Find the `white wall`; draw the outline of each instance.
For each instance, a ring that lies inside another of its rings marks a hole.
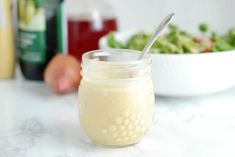
[[[207,22],[214,29],[221,32],[235,25],[235,0],[105,0],[111,4],[112,4],[118,17],[120,26],[120,30],[126,30],[140,28],[147,28],[156,26],[163,17],[167,14],[171,12],[175,12],[176,16],[173,22],[184,28],[193,32],[197,32],[197,25],[201,22]]]
[[[222,32],[231,27],[235,25],[235,0],[105,0],[113,6],[117,16],[118,16],[120,29],[121,30],[139,29],[150,28],[156,26],[163,17],[167,14],[171,12],[175,12],[176,16],[173,22],[179,25],[179,26],[192,32],[197,32],[197,25],[201,22],[207,22],[214,29],[218,31]],[[13,0],[14,2],[17,0]]]
[[[188,30],[191,32],[197,32],[197,27],[200,22],[204,22],[208,23],[211,27],[217,31],[222,32],[226,31],[229,27],[235,27],[235,0],[105,0],[113,6],[119,21],[119,30],[141,29],[152,28],[156,26],[164,16],[171,12],[177,13],[173,22],[175,23],[184,29]],[[11,0],[15,2],[17,0]]]

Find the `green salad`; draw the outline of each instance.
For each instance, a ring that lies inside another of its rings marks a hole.
[[[199,29],[201,33],[201,37],[196,37],[189,33],[180,29],[180,28],[175,25],[169,25],[167,33],[163,34],[153,45],[151,51],[152,53],[175,54],[198,53],[217,52],[222,51],[226,51],[235,49],[235,28],[231,29],[226,33],[222,35],[219,35],[209,29],[208,25],[204,23],[199,25]],[[108,45],[112,48],[120,48],[127,49],[142,50],[147,43],[151,35],[150,33],[142,32],[137,33],[133,35],[128,39],[126,43],[121,42],[116,39],[113,32],[108,35],[107,41]]]

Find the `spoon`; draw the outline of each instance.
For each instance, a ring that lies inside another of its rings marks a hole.
[[[140,60],[144,58],[148,53],[150,49],[154,43],[160,35],[160,34],[165,27],[170,23],[174,16],[174,13],[172,13],[170,14],[163,19],[160,24],[157,28],[157,29],[154,34],[153,34],[148,42],[144,48],[138,59],[140,59]]]

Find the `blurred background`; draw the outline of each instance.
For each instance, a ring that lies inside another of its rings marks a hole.
[[[204,22],[208,23],[215,31],[223,32],[235,25],[235,21],[233,18],[235,6],[235,0],[103,0],[112,5],[119,21],[119,30],[142,29],[150,28],[156,26],[160,20],[163,17],[170,12],[176,12],[176,17],[173,21],[184,29],[188,30],[193,33],[193,32],[197,32],[197,27],[199,23]],[[15,5],[17,0],[12,0]],[[66,1],[72,1],[68,0]],[[16,6],[13,7],[16,8]]]
[[[170,12],[175,12],[176,16],[174,22],[184,29],[188,30],[191,32],[196,32],[198,24],[202,22],[206,22],[214,29],[219,32],[223,32],[235,25],[235,21],[233,18],[235,6],[235,0],[105,0],[113,6],[118,17],[121,30],[126,30],[142,28],[142,29],[156,26],[163,17]]]
[[[9,25],[7,34],[4,36],[10,36],[17,35],[13,39],[12,46],[7,47],[14,47],[16,51],[11,51],[10,61],[3,65],[10,65],[3,70],[10,73],[10,79],[14,74],[14,63],[18,63],[25,78],[32,80],[44,80],[43,75],[46,68],[50,69],[48,65],[52,58],[59,53],[66,54],[75,57],[80,64],[82,54],[88,51],[99,49],[99,39],[110,32],[115,31],[120,32],[132,30],[153,30],[166,15],[172,12],[176,15],[173,22],[177,26],[183,31],[194,34],[186,37],[189,42],[185,42],[185,35],[177,36],[179,43],[173,46],[180,49],[178,45],[186,45],[187,50],[183,53],[192,53],[209,52],[226,51],[235,49],[235,29],[230,31],[230,28],[234,28],[235,24],[235,20],[233,19],[235,2],[234,0],[117,0],[57,0],[53,1],[31,0],[18,0],[18,7],[22,11],[17,12],[17,4],[17,0],[7,0],[4,2],[13,2],[13,11],[15,34],[11,35],[11,31],[12,26],[9,19],[8,21]],[[205,36],[206,32],[199,32],[198,27],[200,23],[204,23],[209,26],[209,33]],[[139,35],[142,43],[137,42],[137,50],[141,50],[146,43],[148,38],[143,38]],[[172,48],[172,40],[167,40],[168,42],[164,48]],[[215,36],[219,39],[212,39],[213,32],[210,31],[215,31],[215,33],[222,36]],[[36,36],[38,40],[30,39],[30,35]],[[13,59],[17,53],[18,62]],[[174,49],[171,53],[182,53],[177,51]],[[132,47],[124,47],[127,48],[136,49]],[[41,34],[43,37],[39,36],[37,33]],[[40,45],[40,40],[44,45]],[[157,51],[162,51],[158,47]],[[121,48],[115,47],[108,45],[113,48]],[[9,6],[9,15],[10,13],[10,4]],[[147,36],[150,34],[146,34],[142,36]],[[58,66],[54,62],[54,66]],[[20,15],[17,17],[17,13]]]

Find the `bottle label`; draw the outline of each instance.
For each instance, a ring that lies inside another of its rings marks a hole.
[[[19,43],[20,59],[27,62],[40,63],[45,63],[46,61],[46,16],[44,8],[43,9],[41,0],[18,0],[18,16],[19,26],[18,24],[19,30]]]

